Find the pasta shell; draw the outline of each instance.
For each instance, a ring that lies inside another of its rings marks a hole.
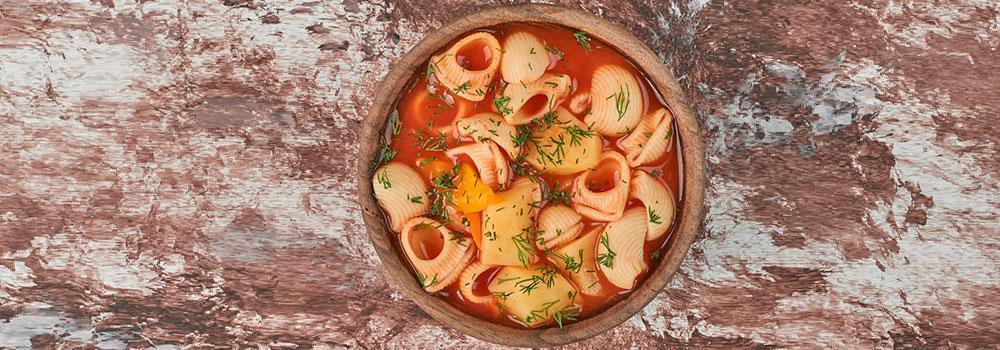
[[[485,264],[515,266],[528,265],[536,261],[534,239],[529,232],[532,226],[537,204],[541,202],[541,190],[538,184],[527,178],[519,178],[513,182],[506,191],[496,193],[493,200],[482,212],[482,230],[483,234],[480,252],[480,260]]]
[[[596,250],[598,266],[608,281],[618,287],[628,290],[634,288],[635,280],[646,268],[644,257],[644,245],[647,227],[646,222],[646,216],[642,208],[633,208],[626,211],[621,218],[608,224],[604,231],[599,238],[599,243]]]
[[[483,182],[487,185],[494,189],[506,185],[509,180],[509,173],[508,164],[506,159],[499,149],[496,144],[491,141],[483,143],[471,143],[448,149],[445,153],[450,157],[455,158],[462,154],[466,155],[472,160],[476,167]]]
[[[507,123],[503,118],[496,114],[495,113],[481,113],[462,119],[458,119],[454,122],[455,128],[460,136],[472,138],[477,141],[491,140],[504,149],[511,158],[517,157],[520,153],[520,149],[515,143],[515,139],[517,135],[516,128]]]
[[[459,278],[459,290],[462,294],[463,298],[471,302],[478,304],[484,304],[493,302],[493,297],[490,295],[476,295],[473,291],[473,287],[476,279],[483,273],[495,266],[483,264],[479,261],[475,261],[468,266],[462,273]]]
[[[673,202],[673,197],[668,189],[659,181],[644,171],[638,170],[633,174],[631,187],[630,196],[642,202],[647,214],[648,230],[646,240],[654,240],[660,237],[667,232],[673,222],[675,210]]]
[[[550,127],[538,129],[532,135],[537,142],[528,142],[525,149],[526,155],[525,159],[535,168],[547,173],[558,175],[568,175],[575,174],[594,166],[598,163],[603,142],[600,136],[584,124],[566,109],[559,106],[556,110],[556,120]]]
[[[419,275],[422,287],[429,292],[436,292],[451,284],[458,276],[472,257],[474,253],[470,247],[470,240],[456,240],[450,239],[450,232],[445,226],[431,219],[424,217],[416,217],[406,222],[400,236],[400,244],[404,253]],[[415,253],[416,249],[411,245],[412,237],[419,230],[434,230],[440,234],[444,243],[439,254],[431,259],[422,259]]]
[[[534,327],[550,322],[555,314],[573,307],[578,292],[572,284],[555,269],[544,265],[527,267],[515,266],[503,267],[489,285],[489,289],[503,309],[522,323],[530,327]]]
[[[503,79],[509,83],[530,83],[542,76],[549,64],[549,56],[545,49],[545,45],[536,37],[532,34],[527,32],[516,32],[505,37],[503,43],[503,59],[501,60],[500,71]]]
[[[666,153],[672,132],[672,114],[664,108],[660,108],[645,115],[635,129],[627,136],[619,140],[619,147],[626,152],[626,157],[631,167],[636,167],[651,163],[659,159]]]
[[[625,135],[638,124],[643,108],[642,92],[636,78],[626,69],[616,65],[608,65],[599,66],[594,72],[591,84],[591,113],[585,117],[584,122],[603,135],[608,136],[618,136]]]
[[[389,220],[389,227],[396,232],[400,232],[405,222],[412,218],[422,214],[427,210],[430,201],[425,198],[427,186],[420,174],[407,165],[397,162],[392,162],[376,169],[373,176],[373,188],[375,198],[385,212]],[[414,198],[421,198],[415,201]]]
[[[546,74],[531,83],[514,83],[506,85],[502,93],[502,98],[510,98],[507,106],[510,110],[508,114],[505,110],[500,112],[508,123],[512,125],[525,124],[542,117],[547,113],[554,110],[567,96],[571,87],[571,81],[568,76],[559,74]],[[541,104],[529,103],[536,96],[542,96]],[[527,104],[531,107],[524,108]]]
[[[555,262],[557,266],[568,274],[570,278],[578,287],[581,293],[588,295],[601,295],[602,289],[597,272],[595,252],[599,236],[604,230],[604,226],[602,225],[590,229],[579,238],[554,251]]]
[[[436,79],[446,88],[458,96],[471,101],[482,101],[485,97],[485,92],[495,76],[501,60],[501,46],[495,37],[489,33],[483,32],[478,32],[469,35],[458,41],[442,54],[432,56],[431,61]],[[469,70],[461,66],[457,60],[459,51],[469,45],[483,45],[491,56],[489,65],[485,69],[479,70]]]
[[[588,218],[599,221],[613,221],[620,218],[624,210],[628,197],[630,174],[630,169],[624,157],[615,151],[606,151],[601,155],[600,162],[594,167],[577,176],[574,181],[574,195],[572,200],[573,208],[579,213]],[[607,190],[596,192],[591,189],[592,184],[603,187],[614,186]]]
[[[575,238],[582,229],[583,225],[581,221],[582,217],[572,209],[568,207],[560,205],[552,205],[541,210],[537,219],[538,230],[542,231],[537,238],[538,244],[545,249],[552,249]]]

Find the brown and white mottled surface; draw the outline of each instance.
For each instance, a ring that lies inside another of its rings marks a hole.
[[[99,348],[195,346],[296,348],[407,348],[492,346],[438,325],[384,281],[354,201],[357,130],[379,79],[402,53],[440,24],[477,9],[463,1],[169,1],[104,0],[58,4],[27,1],[0,2],[0,348],[94,345]],[[1000,3],[994,0],[906,1],[602,1],[567,2],[620,24],[649,44],[676,73],[698,112],[707,142],[710,185],[704,229],[670,288],[634,318],[606,334],[571,347],[769,346],[788,347],[996,347],[1000,340],[1000,54]]]

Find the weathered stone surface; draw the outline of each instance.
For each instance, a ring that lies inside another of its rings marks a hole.
[[[107,0],[66,4],[13,1],[0,3],[0,348],[91,344],[108,348],[155,345],[402,348],[490,346],[440,326],[386,284],[354,203],[356,127],[366,112],[375,85],[395,59],[440,24],[477,9],[463,1],[294,1],[275,4],[257,0],[135,2]],[[710,186],[704,230],[669,289],[630,321],[608,333],[571,347],[754,345],[789,347],[991,347],[1000,342],[1000,193],[997,120],[1000,113],[1000,3],[989,0],[919,1],[603,1],[565,2],[617,22],[648,43],[677,74],[699,114],[708,146]]]

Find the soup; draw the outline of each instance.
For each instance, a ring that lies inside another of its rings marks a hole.
[[[437,295],[468,314],[513,327],[560,327],[601,313],[643,283],[667,249],[681,195],[680,144],[670,110],[643,74],[618,51],[582,32],[549,24],[515,23],[480,29],[462,36],[439,50],[411,79],[388,120],[372,170],[374,196],[381,207],[388,227],[399,236],[393,241],[407,259],[417,282],[429,293]]]

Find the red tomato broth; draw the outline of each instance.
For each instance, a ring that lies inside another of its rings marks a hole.
[[[468,101],[456,96],[437,83],[423,68],[415,72],[412,82],[397,102],[402,130],[389,145],[398,152],[393,160],[414,166],[432,157],[454,164],[444,153],[421,150],[414,144],[419,140],[412,131],[419,130],[436,135],[434,129],[450,125],[458,117],[465,117],[482,112],[496,113],[493,103],[501,83],[499,76],[489,87],[482,101]],[[564,27],[546,24],[513,23],[479,30],[491,33],[502,43],[506,34],[522,31],[529,32],[562,53],[561,57],[549,50],[549,57],[554,59],[546,73],[565,74],[571,77],[573,85],[571,93],[561,103],[564,107],[577,92],[590,90],[590,74],[599,66],[605,64],[616,64],[632,72],[639,82],[643,99],[642,112],[643,116],[655,109],[668,107],[658,92],[654,90],[645,75],[620,53],[596,38],[590,41],[591,51],[586,50],[573,36],[574,30]],[[638,288],[655,270],[670,248],[676,223],[682,209],[682,163],[679,138],[674,131],[666,154],[652,165],[637,168],[654,175],[672,194],[675,205],[674,222],[668,233],[657,239],[644,242],[646,270],[636,278],[633,289]],[[522,324],[499,310],[496,303],[476,304],[464,299],[459,289],[459,280],[435,294],[466,313],[496,323],[523,329]],[[602,294],[594,296],[578,294],[574,303],[581,308],[577,321],[599,314],[626,297],[632,291],[619,288],[610,283],[597,268]],[[490,56],[489,49],[477,50],[474,44],[456,54],[460,64],[467,59],[470,70],[489,65]],[[502,267],[488,269],[474,281],[473,291],[478,295],[489,295],[488,284]],[[577,174],[561,176],[543,173],[539,176],[547,185],[570,189]],[[626,154],[618,145],[619,137],[604,137],[603,151],[612,150]],[[551,258],[542,258],[546,254],[536,247],[536,261],[558,268],[562,262]],[[447,146],[452,148],[461,142],[453,132],[446,132]],[[584,232],[595,226],[608,224],[584,218]],[[625,209],[643,206],[636,200],[629,200]],[[467,241],[475,250],[473,261],[478,260],[479,252],[471,238]],[[464,35],[439,48],[439,52],[446,50]],[[460,157],[459,162],[471,162],[467,157]],[[400,252],[399,240],[392,240]],[[553,321],[540,327],[556,326]],[[450,101],[450,107],[442,107],[445,101]],[[652,258],[655,251],[662,258]],[[430,185],[433,179],[424,178]],[[671,130],[677,130],[675,122]],[[411,265],[411,273],[417,278]],[[582,121],[584,116],[575,116]]]

